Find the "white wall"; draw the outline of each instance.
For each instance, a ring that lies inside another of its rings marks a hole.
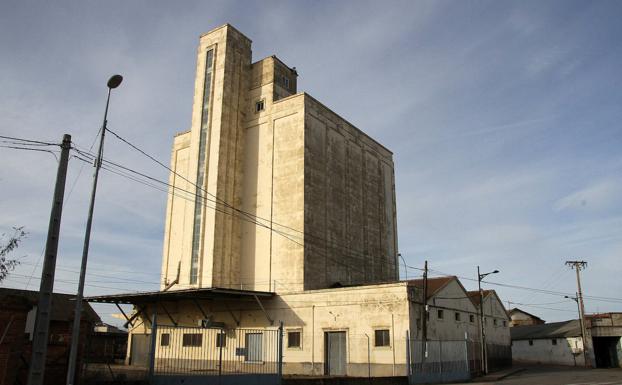
[[[523,363],[552,364],[574,366],[584,366],[583,346],[581,337],[571,337],[567,338],[556,338],[557,344],[553,346],[552,339],[536,339],[532,340],[532,345],[528,344],[530,340],[518,340],[512,341],[512,358],[514,362]]]

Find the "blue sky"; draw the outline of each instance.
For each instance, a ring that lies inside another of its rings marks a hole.
[[[252,39],[254,60],[274,54],[299,71],[299,90],[309,93],[392,150],[395,154],[398,209],[399,249],[409,265],[421,267],[426,258],[434,270],[475,278],[478,263],[484,271],[501,270],[490,281],[570,293],[576,290],[574,273],[563,264],[568,259],[585,259],[589,265],[582,277],[586,296],[621,298],[622,254],[622,49],[622,3],[614,1],[449,1],[367,2],[187,1],[180,3],[157,1],[57,2],[5,1],[0,4],[0,134],[59,142],[63,133],[70,133],[78,146],[89,148],[100,126],[108,76],[119,72],[126,78],[113,97],[108,126],[167,163],[174,133],[189,129],[194,79],[196,45],[200,34],[228,22]],[[158,288],[166,194],[104,172],[99,184],[86,290],[89,295]],[[19,250],[22,264],[3,286],[36,289],[57,163],[50,154],[0,149],[0,228],[4,233],[14,226],[24,226],[30,235]],[[92,169],[71,159],[55,290],[72,293],[76,288]],[[551,321],[575,318],[576,303],[554,296],[492,285],[504,300]],[[166,180],[167,173],[109,136],[105,155],[113,160]],[[586,301],[587,312],[622,311],[622,301],[591,300]],[[115,308],[97,307],[106,321]],[[474,289],[474,282],[464,281],[466,288]]]

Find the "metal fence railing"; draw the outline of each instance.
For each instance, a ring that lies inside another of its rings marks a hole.
[[[193,374],[198,375],[258,374],[277,374],[279,370],[280,329],[219,329],[192,327],[158,326],[155,351],[154,374],[163,375]]]
[[[454,381],[467,380],[471,378],[471,367],[473,358],[471,355],[473,350],[469,345],[469,341],[462,340],[454,341],[448,341],[428,340],[424,343],[419,340],[410,340],[410,359],[409,384],[448,382]]]

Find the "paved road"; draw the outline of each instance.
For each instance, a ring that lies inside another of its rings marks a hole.
[[[487,384],[520,385],[588,385],[622,385],[622,369],[591,369],[560,367],[535,366],[526,368],[524,371],[519,372],[499,381],[487,382],[471,382],[470,385],[479,384],[483,385]]]

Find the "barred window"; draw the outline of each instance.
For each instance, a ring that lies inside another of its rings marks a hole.
[[[216,347],[226,347],[226,334],[223,332],[221,332],[216,335]]]
[[[160,346],[169,346],[170,342],[170,334],[168,333],[165,333],[161,334],[160,342]]]
[[[194,334],[183,334],[182,345],[182,346],[186,347],[190,346],[194,347],[198,347],[202,346],[202,334],[192,333]]]

